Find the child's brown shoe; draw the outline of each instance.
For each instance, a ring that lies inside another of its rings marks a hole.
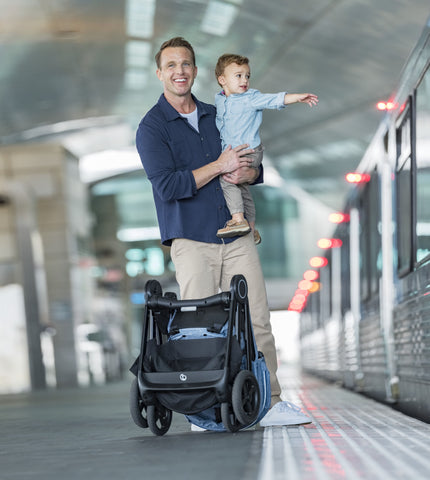
[[[260,244],[262,240],[258,230],[254,230],[254,241],[256,245]]]
[[[229,220],[224,228],[218,230],[216,235],[220,238],[224,238],[238,236],[242,236],[252,231],[247,221],[245,220],[242,222],[236,222],[233,220]]]

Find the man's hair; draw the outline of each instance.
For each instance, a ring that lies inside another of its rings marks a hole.
[[[238,65],[245,65],[243,64],[249,65],[249,60],[247,57],[235,54],[226,53],[220,56],[217,62],[215,69],[215,76],[217,80],[219,76],[223,75],[226,67],[234,62]]]
[[[169,47],[186,47],[191,53],[194,67],[196,64],[195,59],[195,55],[194,50],[190,43],[182,37],[175,37],[164,42],[155,56],[155,61],[159,70],[161,67],[161,55],[163,50]]]

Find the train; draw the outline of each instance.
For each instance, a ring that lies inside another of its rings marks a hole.
[[[386,110],[354,174],[354,184],[348,191],[339,220],[333,228],[334,247],[322,250],[326,265],[318,269],[318,288],[307,296],[306,303],[300,315],[300,343],[301,365],[304,370],[388,404],[413,417],[430,423],[430,67],[430,22],[429,18],[400,75],[398,85],[388,102],[380,106]]]

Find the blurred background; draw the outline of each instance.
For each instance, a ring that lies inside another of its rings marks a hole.
[[[318,255],[317,239],[331,235],[330,214],[340,212],[349,187],[344,174],[355,170],[383,114],[390,95],[430,13],[427,0],[257,0],[0,0],[0,323],[0,393],[101,383],[122,378],[138,349],[144,285],[149,278],[157,278],[165,290],[176,291],[175,275],[168,248],[161,246],[150,186],[135,149],[134,136],[139,121],[163,91],[155,73],[154,56],[164,39],[182,35],[195,47],[198,71],[194,92],[201,100],[211,103],[219,89],[213,71],[218,56],[229,51],[250,57],[252,87],[268,94],[280,91],[317,93],[319,106],[292,105],[282,111],[265,111],[261,134],[265,148],[265,184],[252,189],[257,208],[257,225],[263,240],[259,247],[280,355],[286,361],[297,361],[296,335],[299,313],[288,311],[289,302],[313,255]]]

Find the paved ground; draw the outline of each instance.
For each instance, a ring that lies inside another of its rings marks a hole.
[[[241,432],[240,434],[191,432],[189,424],[182,415],[175,414],[169,432],[163,437],[156,437],[147,429],[140,429],[132,422],[128,409],[128,394],[130,381],[100,387],[56,392],[39,392],[28,395],[16,395],[0,397],[0,480],[29,478],[38,480],[101,479],[132,479],[136,478],[189,480],[193,478],[219,479],[220,470],[227,472],[226,478],[246,478],[246,472],[251,468],[251,478],[255,478],[249,458],[254,447],[254,431]]]
[[[299,427],[256,428],[240,433],[191,432],[188,423],[182,415],[174,414],[172,426],[164,437],[156,437],[147,429],[139,429],[131,420],[128,410],[128,393],[131,380],[103,386],[65,391],[50,391],[0,397],[0,480],[31,480],[113,479],[190,480],[203,478],[209,480],[251,480],[380,479],[427,479],[430,471],[430,425],[411,418],[364,397],[314,378],[300,375],[284,367],[280,372],[281,382],[289,400],[302,406],[315,422],[311,425]]]

